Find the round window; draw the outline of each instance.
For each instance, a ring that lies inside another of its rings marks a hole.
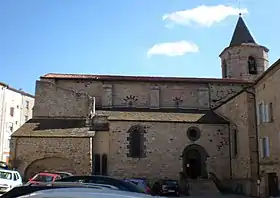
[[[187,135],[190,140],[193,141],[197,141],[199,139],[201,134],[200,135],[200,130],[196,127],[190,127],[187,131]]]

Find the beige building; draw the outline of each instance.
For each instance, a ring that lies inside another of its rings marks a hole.
[[[123,76],[86,75],[70,74],[47,74],[41,77],[36,83],[36,96],[33,117],[12,135],[12,154],[14,166],[27,178],[38,171],[51,170],[71,171],[77,174],[100,174],[121,177],[142,176],[153,179],[165,177],[178,178],[180,172],[184,172],[191,179],[207,179],[210,171],[226,186],[250,195],[257,195],[258,192],[267,193],[268,185],[273,186],[268,178],[268,171],[278,171],[277,153],[279,136],[276,132],[277,102],[277,93],[271,92],[273,86],[277,86],[277,70],[277,62],[266,71],[268,67],[268,49],[256,43],[251,35],[242,18],[239,17],[230,45],[224,49],[220,55],[223,78],[219,79]],[[95,105],[95,116],[91,113]],[[260,140],[262,147],[258,149]]]

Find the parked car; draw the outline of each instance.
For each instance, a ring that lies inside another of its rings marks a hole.
[[[151,198],[151,196],[146,194],[140,193],[126,192],[122,191],[118,191],[106,189],[90,189],[72,188],[64,189],[66,188],[61,188],[59,189],[53,189],[38,191],[28,195],[28,198],[46,198],[44,197],[53,198],[65,198],[63,197],[72,198],[81,198],[79,197],[88,198],[118,198],[122,197],[133,198]]]
[[[141,193],[145,193],[145,191],[140,188],[136,185],[130,182],[125,181],[110,177],[104,176],[99,176],[95,175],[97,176],[72,176],[60,179],[61,180],[57,180],[57,182],[75,182],[88,183],[105,184],[114,186],[118,188],[119,190],[133,192]]]
[[[9,170],[0,169],[0,193],[4,193],[14,188],[14,187],[21,186],[23,184],[21,175],[17,171]]]
[[[2,161],[0,161],[0,169],[10,170],[9,169],[8,164]]]
[[[64,182],[59,184],[50,183],[50,185],[49,185],[42,183],[38,185],[33,186],[33,185],[28,186],[24,186],[16,187],[7,192],[0,197],[3,198],[14,198],[26,195],[39,191],[51,189],[64,188],[68,188],[66,189],[73,188],[83,188],[83,190],[87,188],[107,189],[113,189],[113,187],[107,185],[107,186],[97,184],[85,185],[80,183]]]
[[[44,173],[39,173],[37,174],[29,180],[26,184],[26,185],[37,184],[49,182],[53,182],[59,179],[61,179],[61,176],[57,173],[52,173],[42,172]]]
[[[59,174],[60,177],[63,178],[71,176],[73,176],[73,174],[68,172],[63,172],[57,171],[53,173],[58,174]]]
[[[144,191],[147,193],[145,194],[151,194],[152,192],[149,186],[147,179],[143,178],[127,178],[125,179],[124,180],[124,181],[128,181],[136,185]]]
[[[162,180],[160,182],[161,189],[160,190],[160,195],[165,195],[170,194],[178,196],[180,195],[180,189],[178,180],[166,179]]]

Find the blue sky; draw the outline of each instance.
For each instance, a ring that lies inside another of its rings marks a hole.
[[[229,43],[238,18],[237,11],[239,3],[235,0],[127,0],[105,0],[99,1],[87,0],[0,0],[0,22],[1,26],[0,37],[0,81],[7,83],[15,88],[20,88],[34,94],[35,82],[41,75],[52,72],[67,73],[109,74],[130,75],[205,77],[221,77],[219,54]],[[240,7],[244,12],[243,17],[253,36],[258,43],[267,46],[270,50],[270,65],[280,56],[277,52],[279,44],[280,27],[274,25],[280,2],[275,0],[260,1],[256,0],[240,0]]]

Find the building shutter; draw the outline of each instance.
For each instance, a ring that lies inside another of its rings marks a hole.
[[[264,149],[265,147],[264,152],[264,157],[269,157],[270,155],[269,145],[269,141],[268,137],[263,138],[264,140]]]
[[[258,105],[256,105],[256,109],[257,119],[257,125],[260,125],[260,106]]]

